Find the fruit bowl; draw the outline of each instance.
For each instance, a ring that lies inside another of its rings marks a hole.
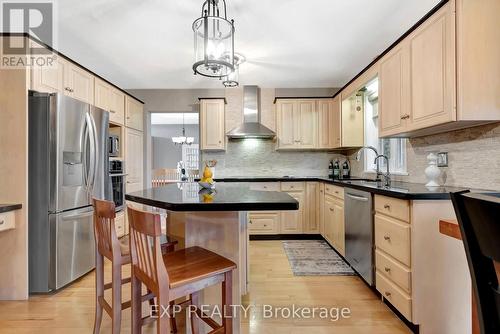
[[[198,182],[201,187],[205,189],[214,189],[215,187],[215,181],[211,183],[207,182],[200,181]]]

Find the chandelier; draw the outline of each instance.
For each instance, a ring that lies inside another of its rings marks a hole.
[[[206,0],[202,6],[201,16],[193,22],[192,28],[194,33],[194,43],[195,61],[193,65],[194,75],[199,74],[203,76],[222,79],[235,70],[234,55],[234,20],[229,21],[227,18],[226,4],[225,0]]]
[[[172,137],[172,142],[176,145],[189,145],[193,144],[194,140],[194,137],[186,137],[185,132],[185,115],[183,112],[183,119],[182,136]]]

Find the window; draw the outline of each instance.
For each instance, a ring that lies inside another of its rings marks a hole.
[[[363,104],[359,107],[364,107],[365,115],[365,145],[375,147],[380,154],[386,155],[389,159],[389,169],[392,174],[406,174],[406,138],[379,139],[378,134],[378,79],[375,79],[364,88],[358,92],[356,98],[356,103]],[[376,172],[375,153],[370,150],[364,150],[364,172]],[[385,171],[386,165],[385,159],[380,159],[379,161],[381,172]]]

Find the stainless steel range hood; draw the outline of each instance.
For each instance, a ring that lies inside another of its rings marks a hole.
[[[233,129],[227,133],[227,138],[232,139],[256,138],[267,139],[272,139],[276,136],[275,132],[266,127],[259,122],[261,121],[260,114],[260,89],[256,86],[243,86],[244,94],[243,117],[244,119],[243,124]]]

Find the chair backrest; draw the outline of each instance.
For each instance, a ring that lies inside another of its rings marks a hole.
[[[152,186],[155,187],[161,186],[170,183],[178,181],[181,179],[181,175],[177,169],[174,169],[163,168],[159,169],[154,169],[152,173]]]
[[[451,197],[460,228],[477,301],[481,333],[500,333],[500,290],[499,286],[500,274],[500,198],[487,195],[462,191],[464,192],[451,193]]]
[[[94,216],[94,233],[97,251],[104,256],[112,260],[113,254],[120,255],[120,248],[118,238],[116,233],[114,219],[115,221],[115,205],[113,201],[102,200],[93,198]]]
[[[128,215],[130,227],[130,244],[132,268],[135,275],[151,290],[157,293],[163,288],[168,288],[168,276],[161,252],[161,219],[159,214],[138,210],[128,206]]]

